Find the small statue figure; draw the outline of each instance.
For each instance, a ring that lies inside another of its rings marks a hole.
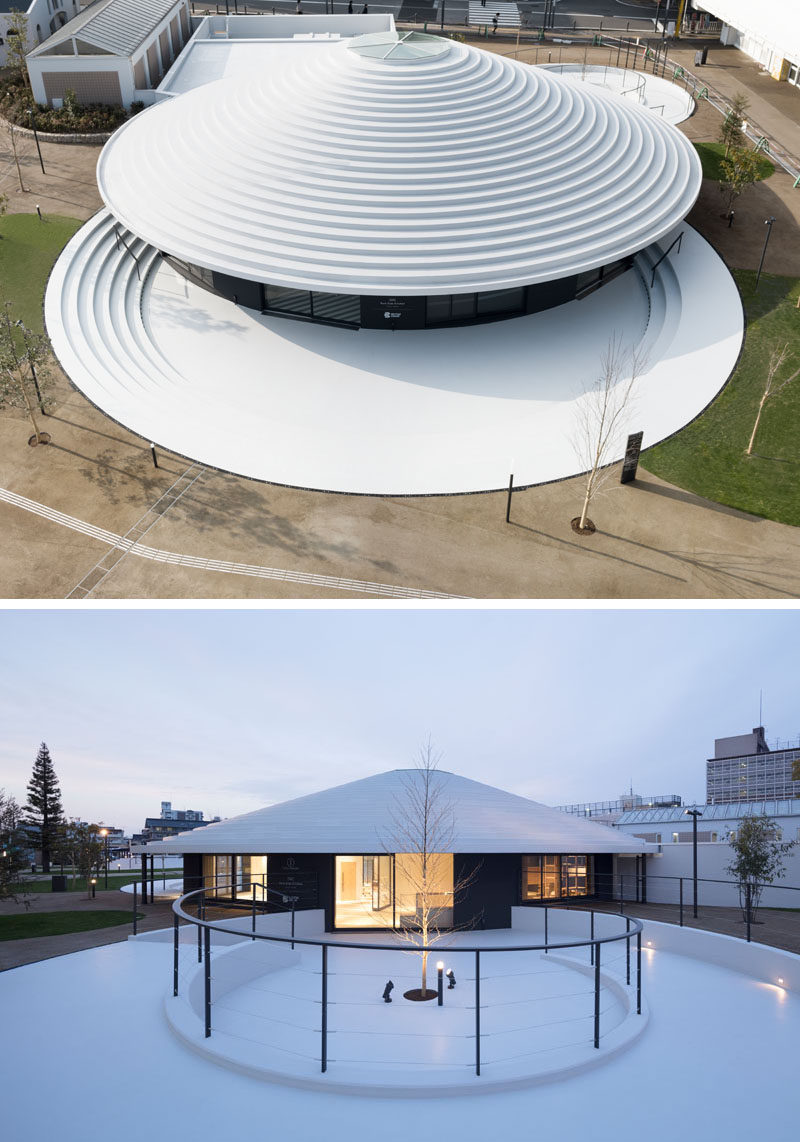
[[[456,980],[453,969],[449,969],[446,973],[448,980],[449,980],[448,989],[454,989],[456,985]]]
[[[392,1002],[391,996],[391,992],[394,987],[393,981],[389,980],[386,985],[384,989],[382,998],[387,1004]]]

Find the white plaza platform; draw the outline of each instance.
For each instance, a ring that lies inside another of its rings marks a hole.
[[[118,1142],[132,1142],[156,1126],[160,1135],[209,1142],[255,1131],[300,1142],[348,1142],[380,1132],[387,1142],[405,1142],[414,1123],[418,1137],[483,1142],[488,1138],[550,1137],[572,1142],[590,1138],[620,1142],[673,1142],[677,1129],[695,1138],[724,1138],[729,1142],[744,1142],[762,1136],[784,1142],[796,1136],[796,1045],[800,1027],[800,958],[727,938],[649,923],[643,957],[644,991],[652,1012],[647,1030],[631,1049],[573,1077],[524,1089],[440,1098],[373,1098],[265,1083],[204,1059],[175,1038],[164,1017],[165,994],[171,992],[172,954],[170,943],[141,940],[98,948],[0,973],[0,1005],[7,1044],[3,1065],[3,1137],[10,1142],[51,1137],[77,1142],[111,1121]],[[46,1097],[41,1097],[43,1051],[47,1061]],[[744,1091],[737,1078],[747,1076]]]
[[[579,403],[598,374],[599,358],[613,335],[647,353],[647,365],[617,447],[621,456],[625,433],[643,430],[645,447],[667,437],[698,415],[720,390],[734,367],[743,338],[743,316],[734,281],[713,249],[687,225],[681,247],[661,262],[651,286],[651,268],[679,230],[638,257],[636,267],[593,295],[546,312],[487,325],[409,332],[340,329],[270,317],[238,307],[188,282],[169,268],[155,250],[124,231],[118,242],[109,213],[100,212],[70,241],[55,266],[45,298],[46,325],[57,356],[72,382],[100,409],[145,439],[207,465],[260,480],[330,491],[387,495],[457,493],[503,488],[513,471],[517,487],[560,479],[580,470],[571,441]]]

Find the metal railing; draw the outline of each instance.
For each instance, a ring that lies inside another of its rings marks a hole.
[[[785,908],[797,916],[797,944],[800,949],[800,887],[772,882],[755,886],[730,879],[687,876],[666,876],[658,874],[633,872],[625,874],[595,874],[594,885],[596,895],[619,905],[619,915],[625,915],[625,905],[640,903],[654,906],[677,907],[678,925],[684,927],[689,918],[698,919],[698,909],[705,909],[704,918],[710,921],[719,916],[719,909],[731,908],[740,910],[744,933],[741,938],[752,942],[752,927],[757,924],[756,915],[762,909],[768,912],[781,911],[781,905],[757,903],[753,896],[765,892],[797,893],[796,897],[787,896]],[[708,895],[701,902],[700,886],[723,886],[729,890],[730,900],[726,903],[716,900],[709,902]],[[561,904],[581,908],[580,899],[567,897]],[[653,892],[649,892],[649,886],[655,886],[659,897],[667,895],[675,899],[652,899]],[[664,891],[673,887],[675,892]],[[547,901],[553,906],[556,901]]]
[[[291,903],[292,928],[289,936],[257,931],[255,919],[259,903],[266,905],[261,911],[273,911],[272,901],[258,901],[255,891],[247,905],[253,912],[253,924],[249,934],[222,921],[207,919],[208,906],[218,905],[227,909],[244,904],[231,898],[221,900],[215,895],[209,902],[205,888],[201,887],[185,894],[173,904],[173,997],[179,996],[180,970],[181,924],[197,927],[197,956],[203,967],[203,1022],[205,1039],[212,1036],[212,998],[211,933],[215,932],[268,943],[320,949],[320,1011],[318,1060],[322,1074],[328,1070],[329,949],[376,953],[409,951],[408,946],[401,943],[358,942],[296,935],[294,925],[295,911],[319,911],[315,908],[296,909],[296,901]],[[503,946],[471,944],[452,948],[452,954],[472,957],[474,968],[474,1059],[472,1065],[477,1076],[481,1075],[482,1011],[489,1010],[492,1005],[481,1004],[481,982],[489,977],[482,973],[481,956],[509,953],[542,952],[546,955],[555,951],[588,948],[593,977],[592,1000],[592,1047],[599,1049],[601,1036],[601,964],[604,946],[625,942],[625,985],[631,987],[632,958],[635,954],[636,1014],[641,1015],[642,1007],[641,938],[643,922],[629,916],[625,916],[625,930],[603,937],[596,933],[596,915],[608,919],[608,914],[590,911],[588,939],[550,940],[548,903],[540,905],[544,913],[544,941]],[[418,944],[411,949],[417,953],[441,951],[441,946]],[[187,912],[187,905],[196,907],[197,915]]]

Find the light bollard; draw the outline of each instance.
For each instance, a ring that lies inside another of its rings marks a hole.
[[[444,989],[443,985],[444,971],[444,963],[440,961],[436,964],[437,970],[437,1006],[443,1006],[443,993]]]

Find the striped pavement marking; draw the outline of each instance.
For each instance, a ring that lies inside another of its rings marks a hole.
[[[106,529],[101,528],[0,487],[0,501],[142,558],[160,563],[298,584],[393,598],[438,599],[457,599],[466,597],[434,591],[315,573],[300,572],[277,568],[187,555],[150,547],[130,540]]]

